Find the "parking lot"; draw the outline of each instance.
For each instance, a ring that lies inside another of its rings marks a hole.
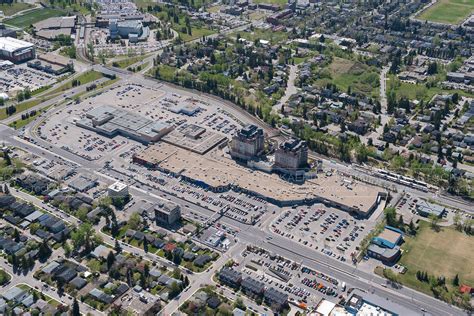
[[[360,242],[363,238],[372,228],[374,223],[369,220],[355,220],[349,213],[333,208],[324,207],[326,206],[320,204],[309,207],[301,207],[294,209],[286,210],[272,223],[271,227],[274,232],[309,247],[320,251],[341,261],[345,261],[350,260],[350,255],[356,251]]]
[[[169,124],[177,128],[186,124],[198,124],[212,132],[224,136],[228,136],[240,128],[240,123],[218,107],[210,106],[206,101],[166,91],[155,87],[144,86],[140,84],[122,84],[114,87],[104,93],[89,97],[78,104],[68,106],[51,113],[54,119],[50,119],[42,123],[38,130],[39,137],[89,160],[118,160],[120,165],[126,165],[130,160],[133,153],[144,148],[144,145],[121,136],[109,138],[79,127],[75,123],[85,115],[85,113],[99,105],[109,105],[121,108],[128,111],[134,112],[148,118]],[[179,111],[180,108],[193,109],[191,113]]]
[[[21,91],[27,88],[33,91],[42,87],[46,86],[51,85],[57,82],[58,77],[50,74],[29,68],[28,68],[26,64],[21,65],[15,65],[8,69],[0,70],[0,92],[4,92],[8,94],[12,94],[16,95],[16,91]]]
[[[136,43],[131,43],[127,40],[122,40],[115,43],[110,42],[107,40],[109,36],[109,30],[107,29],[96,28],[91,31],[91,37],[95,42],[94,48],[96,56],[98,56],[102,54],[106,56],[111,56],[128,55],[132,54],[137,55],[141,55],[153,52],[163,48],[168,40],[156,41],[156,37],[155,30],[151,30],[147,41],[140,42]]]
[[[275,254],[271,254],[260,248],[255,246],[249,246],[242,253],[243,260],[239,265],[233,268],[240,269],[244,273],[264,283],[268,287],[272,287],[289,295],[289,300],[306,303],[309,306],[315,306],[324,298],[336,302],[342,291],[342,284],[337,280],[314,270],[312,270],[298,263]]]
[[[126,150],[125,147],[132,148],[129,140],[123,137],[119,136],[112,139],[101,136],[89,131],[76,127],[73,122],[67,120],[64,115],[72,115],[80,111],[77,109],[66,108],[58,111],[54,114],[59,120],[49,120],[41,124],[38,129],[38,133],[39,137],[57,146],[74,153],[88,160],[96,160],[101,159],[104,155]]]
[[[412,220],[415,224],[419,219],[427,219],[421,216],[420,216],[416,208],[417,203],[423,200],[417,196],[414,196],[409,194],[405,194],[396,205],[397,212],[403,215],[404,221],[408,223]],[[459,214],[461,222],[464,222],[465,219],[472,219],[473,217],[472,215],[453,209],[445,208],[446,210],[442,217],[441,225],[452,225],[454,222],[454,215]]]
[[[168,188],[172,192],[179,196],[184,198],[189,201],[217,212],[222,210],[226,216],[247,224],[254,224],[266,211],[269,203],[260,198],[236,192],[230,192],[222,194],[219,194],[207,191],[196,185],[184,182],[179,182]]]

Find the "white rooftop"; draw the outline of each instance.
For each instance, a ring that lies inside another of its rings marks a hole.
[[[128,187],[127,186],[127,185],[121,182],[115,182],[115,183],[109,186],[109,189],[114,191],[116,192],[120,192]]]
[[[329,316],[331,312],[334,308],[337,305],[334,303],[323,299],[319,305],[318,306],[316,312],[323,316]]]
[[[0,49],[10,52],[13,52],[20,49],[24,49],[29,48],[34,46],[34,44],[18,39],[13,38],[9,37],[0,37]]]

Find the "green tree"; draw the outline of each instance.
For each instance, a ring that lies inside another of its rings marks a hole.
[[[107,269],[110,270],[114,263],[116,258],[115,257],[114,253],[111,251],[110,251],[107,256]]]
[[[43,240],[38,249],[38,256],[41,261],[45,261],[50,256],[52,252],[46,240]]]
[[[391,269],[387,268],[386,267],[383,271],[383,276],[390,281],[394,283],[398,283],[398,277]]]
[[[95,233],[95,231],[90,223],[84,223],[81,225],[75,230],[71,233],[71,239],[73,243],[74,248],[77,250],[81,249],[81,247],[84,247],[86,252],[90,251],[93,245],[92,241]]]
[[[122,248],[119,243],[118,240],[115,240],[114,250],[118,253],[121,253],[122,249]]]
[[[459,286],[460,282],[458,274],[456,274],[453,280],[453,285],[455,286]]]
[[[130,217],[128,221],[128,224],[131,229],[135,230],[139,229],[139,227],[141,222],[141,218],[138,212],[134,212]]]
[[[432,229],[437,230],[439,229],[439,224],[440,218],[434,214],[431,214],[427,217],[430,219],[431,227]]]
[[[76,298],[75,297],[73,304],[71,314],[71,316],[79,316],[81,315],[80,311],[79,304]]]
[[[174,281],[171,285],[169,293],[169,299],[172,299],[176,297],[181,292],[181,288],[180,287],[176,281]]]
[[[64,251],[66,257],[70,257],[72,250],[71,245],[67,241],[63,243],[63,247]]]
[[[395,207],[389,207],[385,208],[384,212],[386,219],[388,225],[390,226],[397,227],[398,221],[397,223],[396,216],[396,211]]]
[[[454,225],[457,230],[462,230],[462,228],[461,215],[458,213],[456,213],[453,218],[453,221]]]

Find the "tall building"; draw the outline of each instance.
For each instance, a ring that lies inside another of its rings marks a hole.
[[[276,170],[280,171],[287,174],[295,175],[299,174],[303,174],[308,164],[308,148],[306,142],[298,139],[293,139],[282,143],[276,151],[275,156],[275,166]]]
[[[246,161],[255,159],[263,153],[264,149],[264,139],[263,130],[255,125],[247,125],[240,130],[233,138],[230,145],[230,153],[233,158]]]

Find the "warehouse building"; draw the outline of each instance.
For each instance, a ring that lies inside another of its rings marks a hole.
[[[264,148],[264,139],[263,130],[255,125],[247,125],[240,130],[233,138],[230,145],[230,153],[233,158],[236,159],[245,161],[257,159],[261,155],[263,154]]]
[[[14,63],[20,63],[35,58],[36,54],[34,44],[25,41],[10,37],[0,37],[0,59],[8,60]]]

